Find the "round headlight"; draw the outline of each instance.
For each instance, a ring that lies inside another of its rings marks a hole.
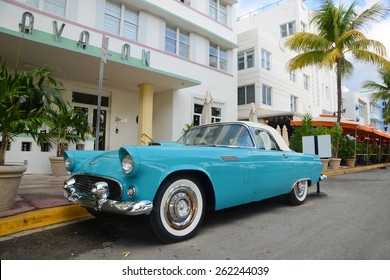
[[[66,170],[70,171],[71,166],[71,162],[69,157],[68,156],[65,160],[64,164],[66,169]]]
[[[130,174],[132,171],[134,167],[134,162],[132,158],[129,154],[126,154],[122,159],[122,167],[123,171],[127,174]]]

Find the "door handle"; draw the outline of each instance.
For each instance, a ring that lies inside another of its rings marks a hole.
[[[289,157],[288,155],[284,153],[282,156],[284,157],[282,158],[286,160],[290,158]]]

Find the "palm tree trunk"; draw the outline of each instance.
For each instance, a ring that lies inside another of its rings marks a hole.
[[[341,86],[342,70],[343,59],[341,58],[339,58],[336,63],[336,68],[337,86],[337,123],[340,123],[341,119],[341,114],[342,108],[341,110],[342,102],[342,90]]]

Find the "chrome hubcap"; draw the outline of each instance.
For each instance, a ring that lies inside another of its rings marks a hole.
[[[172,228],[179,229],[183,229],[189,226],[192,222],[195,216],[197,208],[197,202],[195,193],[189,188],[185,186],[178,186],[171,191],[167,199],[167,203],[165,209],[165,213],[167,220]]]
[[[296,196],[299,198],[300,198],[304,197],[306,190],[306,183],[304,182],[298,182],[294,189],[295,191]]]

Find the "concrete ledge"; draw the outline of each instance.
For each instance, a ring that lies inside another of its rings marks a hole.
[[[345,174],[363,171],[368,170],[376,169],[378,168],[382,168],[390,166],[390,163],[381,163],[383,164],[379,164],[364,166],[359,166],[351,168],[342,168],[335,170],[329,169],[327,170],[322,173],[328,176],[332,176]]]
[[[17,215],[6,217],[0,219],[0,236],[4,236],[10,234],[26,230],[45,226],[68,221],[90,216],[89,212],[83,208],[76,205],[68,205],[70,206],[65,206],[42,209],[23,213]]]

